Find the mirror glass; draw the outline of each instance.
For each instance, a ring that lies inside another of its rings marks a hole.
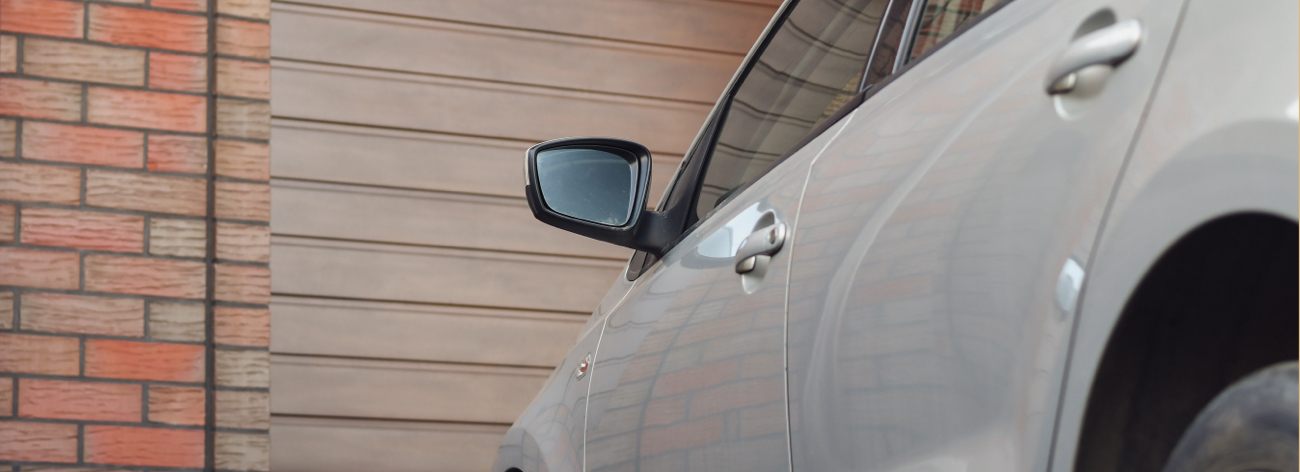
[[[633,155],[618,149],[595,146],[553,148],[536,154],[536,167],[540,194],[547,207],[556,212],[572,218],[609,226],[622,226],[630,222],[633,212],[638,169]]]

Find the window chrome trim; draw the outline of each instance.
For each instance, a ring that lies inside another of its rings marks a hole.
[[[916,1],[914,0],[891,0],[887,6],[882,16],[870,49],[867,55],[867,60],[864,64],[863,70],[858,85],[857,92],[860,94],[870,87],[868,80],[871,74],[872,65],[875,63],[879,46],[882,38],[886,30],[887,23],[892,16],[897,5],[906,1]]]
[[[926,0],[911,0],[911,8],[903,30],[898,51],[893,68],[893,72],[896,73],[902,69],[907,63],[907,59],[910,55],[914,44],[916,31]]]

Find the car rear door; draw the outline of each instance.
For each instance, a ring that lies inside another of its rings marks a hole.
[[[789,468],[784,363],[788,241],[794,234],[799,202],[812,158],[846,124],[846,103],[859,94],[864,68],[887,0],[805,0],[785,8],[723,99],[698,144],[704,152],[690,157],[705,163],[698,178],[683,172],[674,186],[691,191],[694,225],[662,259],[644,270],[619,306],[608,316],[592,372],[587,418],[585,470],[785,470]]]
[[[1094,240],[1178,20],[1182,0],[1017,0],[1002,4],[994,0],[916,1],[898,57],[902,69],[864,101],[852,122],[813,164],[794,245],[789,296],[789,370],[793,465],[798,470],[1044,470],[1049,458],[1053,426],[1078,293],[1085,279]]]

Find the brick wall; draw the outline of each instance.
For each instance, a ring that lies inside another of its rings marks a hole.
[[[90,465],[220,470],[267,470],[269,460],[269,267],[269,143],[269,7],[266,0],[128,0],[116,2],[57,0],[0,0],[0,465],[0,470],[71,470]]]

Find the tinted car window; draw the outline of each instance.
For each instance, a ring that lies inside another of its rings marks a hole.
[[[696,215],[702,218],[737,191],[765,174],[858,92],[865,64],[889,0],[804,0],[798,4],[772,36],[734,92],[721,120],[716,142],[702,180],[696,202]]]
[[[908,62],[915,60],[931,50],[956,32],[965,24],[1002,2],[998,0],[927,0],[922,7],[918,23],[908,57]]]

